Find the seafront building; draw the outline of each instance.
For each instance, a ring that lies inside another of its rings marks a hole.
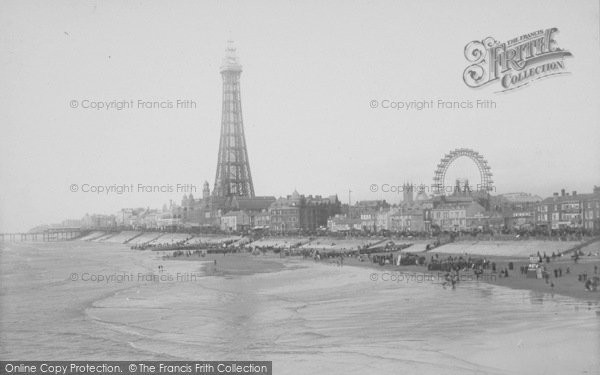
[[[391,205],[384,201],[360,201],[351,206],[341,204],[337,196],[304,195],[295,191],[290,195],[278,198],[267,196],[250,198],[244,197],[233,197],[223,204],[223,200],[205,192],[201,198],[196,198],[191,194],[184,196],[179,204],[172,201],[160,208],[124,208],[113,214],[87,214],[80,219],[69,219],[57,224],[36,226],[32,231],[58,227],[80,228],[86,230],[119,230],[213,231],[238,232],[259,231],[263,233],[288,234],[326,230],[335,233],[354,233],[375,234],[416,232],[420,233],[485,231],[523,233],[532,232],[551,234],[556,232],[600,234],[600,187],[595,186],[592,193],[567,192],[563,190],[544,199],[534,195],[519,193],[490,196],[487,209],[477,197],[461,196],[435,197],[410,200]]]
[[[537,205],[536,210],[537,225],[554,230],[573,227],[578,227],[595,233],[600,231],[600,187],[595,186],[592,194],[579,194],[575,191],[569,193],[562,189],[560,194],[555,192],[552,197],[546,198]]]
[[[336,233],[340,233],[359,232],[363,230],[362,223],[361,219],[354,218],[350,218],[345,214],[338,214],[329,218],[327,222],[327,228],[329,232]]]
[[[327,226],[329,218],[339,214],[341,209],[341,204],[336,195],[325,197],[318,195],[313,197],[312,195],[306,196],[294,191],[291,195],[277,199],[269,208],[270,223],[269,228],[271,232],[280,233],[296,233],[304,231],[310,232]]]
[[[116,226],[116,215],[92,214],[93,215],[86,214],[81,220],[80,226],[83,228],[108,228]]]
[[[231,211],[221,217],[221,230],[228,232],[242,232],[251,229],[251,218],[249,214],[244,211],[237,210],[235,211]]]
[[[389,230],[393,232],[427,232],[431,230],[431,208],[429,204],[422,204],[414,203],[412,204],[401,204],[394,214],[391,215],[390,220],[390,225]]]
[[[352,205],[342,207],[336,195],[325,198],[301,195],[296,191],[289,196],[280,198],[262,198],[263,204],[251,202],[256,205],[251,208],[245,205],[252,201],[243,199],[234,200],[234,213],[228,214],[221,228],[238,229],[258,229],[281,234],[315,230],[324,226],[331,232],[393,233],[410,232],[429,232],[444,231],[449,232],[489,230],[496,231],[513,231],[584,230],[591,233],[600,233],[600,188],[596,187],[591,194],[563,193],[544,199],[538,196],[525,193],[513,193],[490,197],[487,209],[482,203],[479,198],[462,194],[445,197],[434,197],[423,199],[411,199],[392,205],[383,200],[359,201]],[[244,222],[242,226],[234,224],[233,216],[236,222]],[[245,212],[248,216],[243,216],[240,212]]]
[[[350,206],[341,204],[337,196],[303,195],[296,191],[285,197],[276,198],[272,196],[254,197],[233,197],[223,204],[223,200],[205,191],[202,197],[197,199],[190,194],[183,197],[180,204],[171,201],[161,209],[145,208],[124,208],[113,215],[87,214],[81,219],[71,219],[55,226],[95,229],[125,228],[137,230],[199,230],[235,232],[259,231],[264,233],[289,234],[322,230],[340,233],[357,233],[374,234],[418,232],[419,233],[484,231],[550,234],[554,232],[582,232],[590,234],[600,234],[600,187],[595,186],[592,193],[567,192],[563,190],[544,199],[538,196],[522,193],[507,194],[490,197],[486,209],[478,196],[454,196],[407,200],[391,205],[385,201],[359,201]]]
[[[542,197],[521,192],[519,193],[503,194],[494,199],[492,203],[496,212],[501,212],[504,219],[504,226],[508,228],[516,228],[529,230],[536,228],[536,209],[542,200]]]
[[[469,202],[443,203],[432,209],[432,225],[436,226],[442,231],[464,231],[477,228],[482,230],[485,225],[485,208],[478,203],[473,201]]]

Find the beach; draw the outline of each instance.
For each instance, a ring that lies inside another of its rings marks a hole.
[[[600,257],[584,257],[576,263],[568,257],[558,258],[547,263],[542,263],[549,271],[551,275],[547,284],[544,279],[527,278],[525,274],[521,274],[520,267],[525,267],[529,264],[528,259],[521,257],[489,256],[485,258],[496,264],[497,272],[493,274],[488,270],[479,280],[480,282],[514,289],[527,290],[535,293],[553,295],[561,295],[595,303],[600,301],[600,291],[594,292],[585,290],[584,283],[578,280],[578,275],[585,273],[590,277],[600,276]],[[346,258],[344,262],[348,265],[378,269],[393,270],[398,272],[421,273],[432,275],[437,278],[446,274],[442,271],[428,271],[426,267],[414,265],[408,266],[381,265],[369,262],[361,262],[354,258]],[[474,281],[477,277],[471,271],[461,273],[463,278],[469,281]],[[509,263],[513,263],[513,269],[508,271],[508,277],[500,277],[499,270],[509,270]],[[554,277],[553,269],[561,269],[562,273],[560,277]],[[434,251],[427,253],[427,259],[436,255]],[[594,273],[594,266],[598,266],[598,273]],[[449,254],[437,254],[442,258]],[[465,254],[452,254],[457,257]]]
[[[2,284],[0,330],[2,358],[51,359],[103,359],[272,360],[274,373],[289,374],[320,373],[346,374],[379,373],[487,373],[492,374],[595,373],[600,366],[600,306],[593,301],[479,282],[463,282],[456,289],[444,288],[437,282],[416,277],[393,280],[382,273],[396,274],[394,270],[376,265],[337,264],[269,255],[228,255],[166,259],[157,252],[130,250],[126,245],[72,241],[60,243],[3,244],[0,265]],[[89,275],[106,275],[104,280],[91,281]],[[412,275],[408,267],[402,275]]]
[[[589,278],[600,275],[600,256],[583,256],[575,263],[570,256],[557,257],[541,264],[549,270],[550,277],[547,283],[544,279],[533,279],[520,272],[520,267],[526,267],[529,263],[529,258],[510,256],[487,256],[486,259],[496,264],[497,272],[488,271],[477,281],[504,287],[529,291],[540,294],[557,295],[575,298],[583,301],[600,302],[600,291],[594,292],[585,290],[584,283],[579,280],[579,275],[586,273]],[[283,268],[282,263],[288,260],[293,260],[313,263],[313,259],[303,259],[299,257],[282,258],[279,254],[268,253],[264,255],[255,256],[246,253],[226,254],[210,254],[203,256],[195,254],[173,258],[169,258],[165,260],[192,261],[199,261],[206,262],[204,272],[208,275],[245,275],[264,272],[273,272]],[[443,282],[445,271],[430,271],[424,266],[413,265],[407,266],[399,266],[388,264],[383,266],[369,261],[361,261],[354,257],[344,257],[344,266],[363,267],[372,269],[413,274],[424,274],[439,283]],[[475,281],[476,277],[472,271],[462,272],[462,279],[469,282]],[[448,257],[447,253],[442,254],[432,251],[423,254],[429,259],[437,255],[441,259]],[[324,258],[320,263],[335,267],[339,258],[328,259]],[[500,277],[499,270],[508,270],[508,277]],[[554,269],[561,270],[560,278],[554,276]],[[159,252],[164,257],[172,252]],[[462,254],[450,254],[455,257],[466,256]],[[509,270],[509,263],[513,263],[513,269]]]

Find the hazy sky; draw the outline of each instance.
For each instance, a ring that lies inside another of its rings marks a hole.
[[[497,193],[524,191],[546,196],[563,188],[589,193],[595,184],[600,185],[600,78],[599,1],[274,1],[4,1],[0,2],[0,100],[3,104],[0,140],[0,232],[26,230],[37,224],[55,222],[89,213],[114,213],[122,207],[160,207],[171,199],[179,201],[183,193],[153,193],[97,194],[70,191],[70,185],[166,185],[214,183],[221,117],[221,80],[219,69],[228,37],[235,40],[243,67],[241,82],[244,123],[256,195],[287,195],[295,189],[304,194],[337,194],[347,203],[349,188],[354,199],[384,199],[397,203],[402,197],[392,193],[370,192],[370,184],[431,183],[435,166],[445,153],[457,147],[471,147],[485,156],[493,170]],[[557,43],[575,55],[564,63],[571,74],[538,81],[523,89],[498,95],[499,85],[472,90],[463,83],[462,74],[468,64],[463,54],[466,43],[490,36],[502,41],[550,27],[558,27]],[[488,99],[496,101],[497,109],[405,111],[369,107],[371,99],[396,101],[433,100],[458,101]],[[175,105],[178,99],[196,101],[196,109],[138,109],[137,101],[170,101]],[[134,108],[119,111],[80,108],[82,101],[134,101]],[[448,174],[476,180],[475,166],[462,160]],[[74,99],[79,108],[70,108]]]

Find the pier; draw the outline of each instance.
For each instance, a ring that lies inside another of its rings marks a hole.
[[[81,228],[73,227],[66,227],[62,228],[51,228],[38,232],[4,233],[0,233],[0,242],[36,242],[40,241],[44,242],[57,241],[65,241],[74,239],[79,237],[83,234]]]

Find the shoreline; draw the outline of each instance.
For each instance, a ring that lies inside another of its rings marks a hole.
[[[189,261],[202,262],[201,270],[207,276],[222,276],[226,277],[241,276],[246,276],[261,273],[268,273],[280,271],[286,268],[283,261],[279,261],[280,257],[268,256],[254,256],[249,253],[230,253],[226,255],[222,254],[208,254],[204,256],[197,254],[192,254],[188,256],[169,257],[161,256],[161,259],[165,261]]]
[[[486,270],[479,281],[493,285],[520,290],[526,290],[550,296],[558,295],[572,298],[586,302],[600,302],[600,291],[593,292],[585,290],[584,283],[578,280],[578,276],[584,272],[588,274],[588,279],[600,275],[600,259],[596,257],[583,257],[578,263],[574,263],[570,258],[559,258],[543,265],[548,269],[551,276],[549,280],[529,278],[520,273],[520,267],[528,265],[528,259],[516,257],[491,256],[485,258],[496,263],[497,271],[494,275],[490,270]],[[204,262],[202,269],[207,276],[222,276],[227,277],[251,275],[258,273],[264,273],[277,272],[288,268],[291,261],[297,265],[305,263],[315,263],[312,259],[293,256],[280,257],[272,252],[265,255],[252,255],[248,253],[233,253],[226,255],[209,254],[203,257],[194,253],[190,256],[168,257],[163,257],[164,260],[197,261]],[[397,266],[388,264],[382,266],[368,260],[362,262],[352,257],[345,257],[343,266],[366,268],[397,273],[416,273],[426,275],[432,275],[438,278],[446,272],[438,270],[428,270],[426,266],[412,265]],[[470,271],[461,272],[461,278],[470,282],[476,280],[475,275]],[[508,262],[513,262],[514,269],[508,271],[509,277],[500,277],[498,271],[508,269]],[[338,258],[324,259],[315,264],[331,265]],[[558,268],[562,268],[562,277],[555,277],[553,271]],[[435,256],[435,252],[427,252],[427,257]],[[594,275],[594,266],[598,267],[598,273]],[[443,258],[450,254],[438,254]],[[567,275],[566,271],[567,267],[571,270]],[[461,287],[459,281],[457,288]]]

